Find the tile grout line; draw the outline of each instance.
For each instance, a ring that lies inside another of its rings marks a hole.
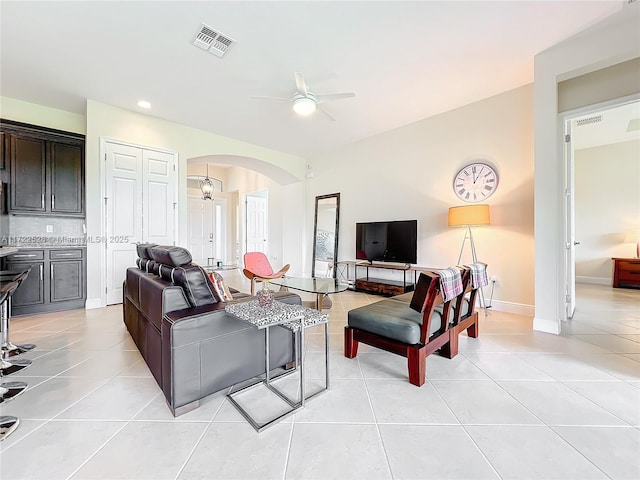
[[[287,453],[285,459],[283,473],[282,480],[286,479],[287,470],[289,465],[289,461],[291,454],[291,450],[292,444],[295,425],[295,418],[296,414],[294,414],[291,424],[288,442],[287,449]]]
[[[77,473],[93,458],[114,438],[128,425],[129,425],[130,421],[124,421],[122,427],[118,429],[101,445],[83,462],[65,479],[67,480],[71,480],[73,476]]]
[[[369,404],[378,436],[385,457],[386,463],[391,480],[395,478],[390,462],[389,457],[380,428],[371,397],[368,386],[367,379],[364,374],[360,361],[356,356],[362,377],[362,379]]]
[[[499,479],[504,479],[500,474],[496,468],[472,437],[460,419],[442,396],[438,390],[435,385],[432,384],[431,380],[427,379],[427,381],[436,393],[436,394],[447,408],[453,416],[459,423],[459,425],[484,459]]]

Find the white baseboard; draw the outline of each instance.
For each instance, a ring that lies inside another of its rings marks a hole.
[[[534,317],[533,322],[533,330],[548,333],[559,335],[560,333],[560,327],[559,322],[553,320],[545,319],[537,317]]]
[[[95,309],[104,307],[105,305],[102,304],[102,299],[100,298],[95,298],[91,299],[86,299],[85,309],[89,310],[90,309]]]
[[[506,302],[497,300],[493,300],[491,305],[491,309],[494,310],[517,314],[530,316],[534,315],[534,305],[521,304],[510,302]],[[478,306],[477,308],[482,308]]]
[[[576,276],[576,283],[594,284],[599,285],[612,286],[612,277],[603,277],[581,276]]]

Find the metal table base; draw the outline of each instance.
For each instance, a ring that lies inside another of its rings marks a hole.
[[[295,318],[291,318],[285,323],[276,323],[265,326],[265,378],[235,390],[233,386],[227,396],[230,402],[238,411],[252,426],[258,433],[294,413],[304,407],[307,400],[329,389],[329,346],[328,321],[324,323],[325,351],[325,388],[306,396],[305,390],[304,359],[305,354],[304,315]],[[259,385],[264,385],[290,407],[287,411],[263,423],[259,423],[238,401],[237,396],[242,393]],[[279,326],[290,329],[294,332],[294,342],[295,368],[288,372],[272,377],[270,371],[270,350],[269,331],[272,326]],[[279,389],[272,382],[299,371],[299,398],[293,399]]]

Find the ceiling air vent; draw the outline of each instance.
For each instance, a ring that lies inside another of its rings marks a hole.
[[[203,23],[193,42],[194,45],[219,57],[222,57],[235,42],[234,40],[225,35],[220,33]]]
[[[577,120],[576,123],[577,126],[582,126],[595,123],[598,123],[602,121],[602,115],[596,115],[594,116],[588,117],[581,119]]]

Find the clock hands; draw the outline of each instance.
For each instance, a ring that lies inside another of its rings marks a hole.
[[[479,171],[477,176],[474,178],[473,183],[475,184],[477,180],[482,172],[484,168],[484,166],[483,166],[480,171]]]

